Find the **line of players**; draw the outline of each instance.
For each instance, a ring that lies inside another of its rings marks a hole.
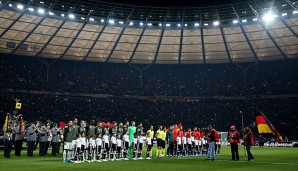
[[[207,154],[208,145],[205,134],[205,131],[198,131],[196,127],[192,132],[189,128],[188,132],[183,132],[181,125],[172,125],[168,130],[164,127],[160,126],[154,137],[154,135],[153,125],[144,135],[142,124],[137,127],[132,139],[130,139],[128,130],[129,124],[128,122],[123,125],[119,123],[108,124],[98,123],[96,127],[93,120],[87,128],[85,123],[81,121],[81,126],[77,126],[77,118],[73,121],[69,121],[68,125],[64,130],[64,151],[63,156],[64,162],[72,162],[76,163],[89,162],[99,162],[111,160],[111,161],[118,160],[127,160],[131,158],[134,160],[143,159],[142,156],[143,148],[146,147],[146,159],[152,159],[152,147],[154,138],[157,140],[157,144],[156,157],[190,156],[191,155]],[[220,153],[220,142],[217,146],[217,152]],[[169,144],[166,151],[166,143]],[[174,134],[167,134],[172,131]],[[132,157],[130,153],[130,148],[132,152]]]

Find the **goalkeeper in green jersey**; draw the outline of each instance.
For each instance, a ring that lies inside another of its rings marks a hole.
[[[129,137],[129,146],[128,153],[128,157],[131,158],[131,154],[132,144],[134,136],[135,132],[136,134],[136,128],[135,123],[133,120],[131,123],[131,126],[128,127]]]

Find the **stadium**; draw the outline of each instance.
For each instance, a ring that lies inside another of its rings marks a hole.
[[[283,169],[296,170],[297,166],[298,122],[298,79],[298,0],[202,0],[198,1],[186,0],[182,2],[147,0],[140,1],[132,0],[0,0],[0,148],[0,166],[5,170],[180,170],[279,170]],[[236,144],[240,159],[231,154],[232,143]],[[123,137],[127,130],[129,142]]]

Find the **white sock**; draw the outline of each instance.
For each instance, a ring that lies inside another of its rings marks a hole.
[[[67,150],[64,150],[63,153],[63,160],[66,160],[66,155],[67,151],[66,153]]]

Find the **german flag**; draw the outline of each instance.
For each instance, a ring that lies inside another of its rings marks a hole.
[[[282,137],[271,123],[268,119],[262,112],[258,111],[256,111],[256,122],[258,130],[258,131],[260,134],[263,133],[271,133],[275,135],[275,136],[279,138],[280,141],[283,141],[283,138]]]

